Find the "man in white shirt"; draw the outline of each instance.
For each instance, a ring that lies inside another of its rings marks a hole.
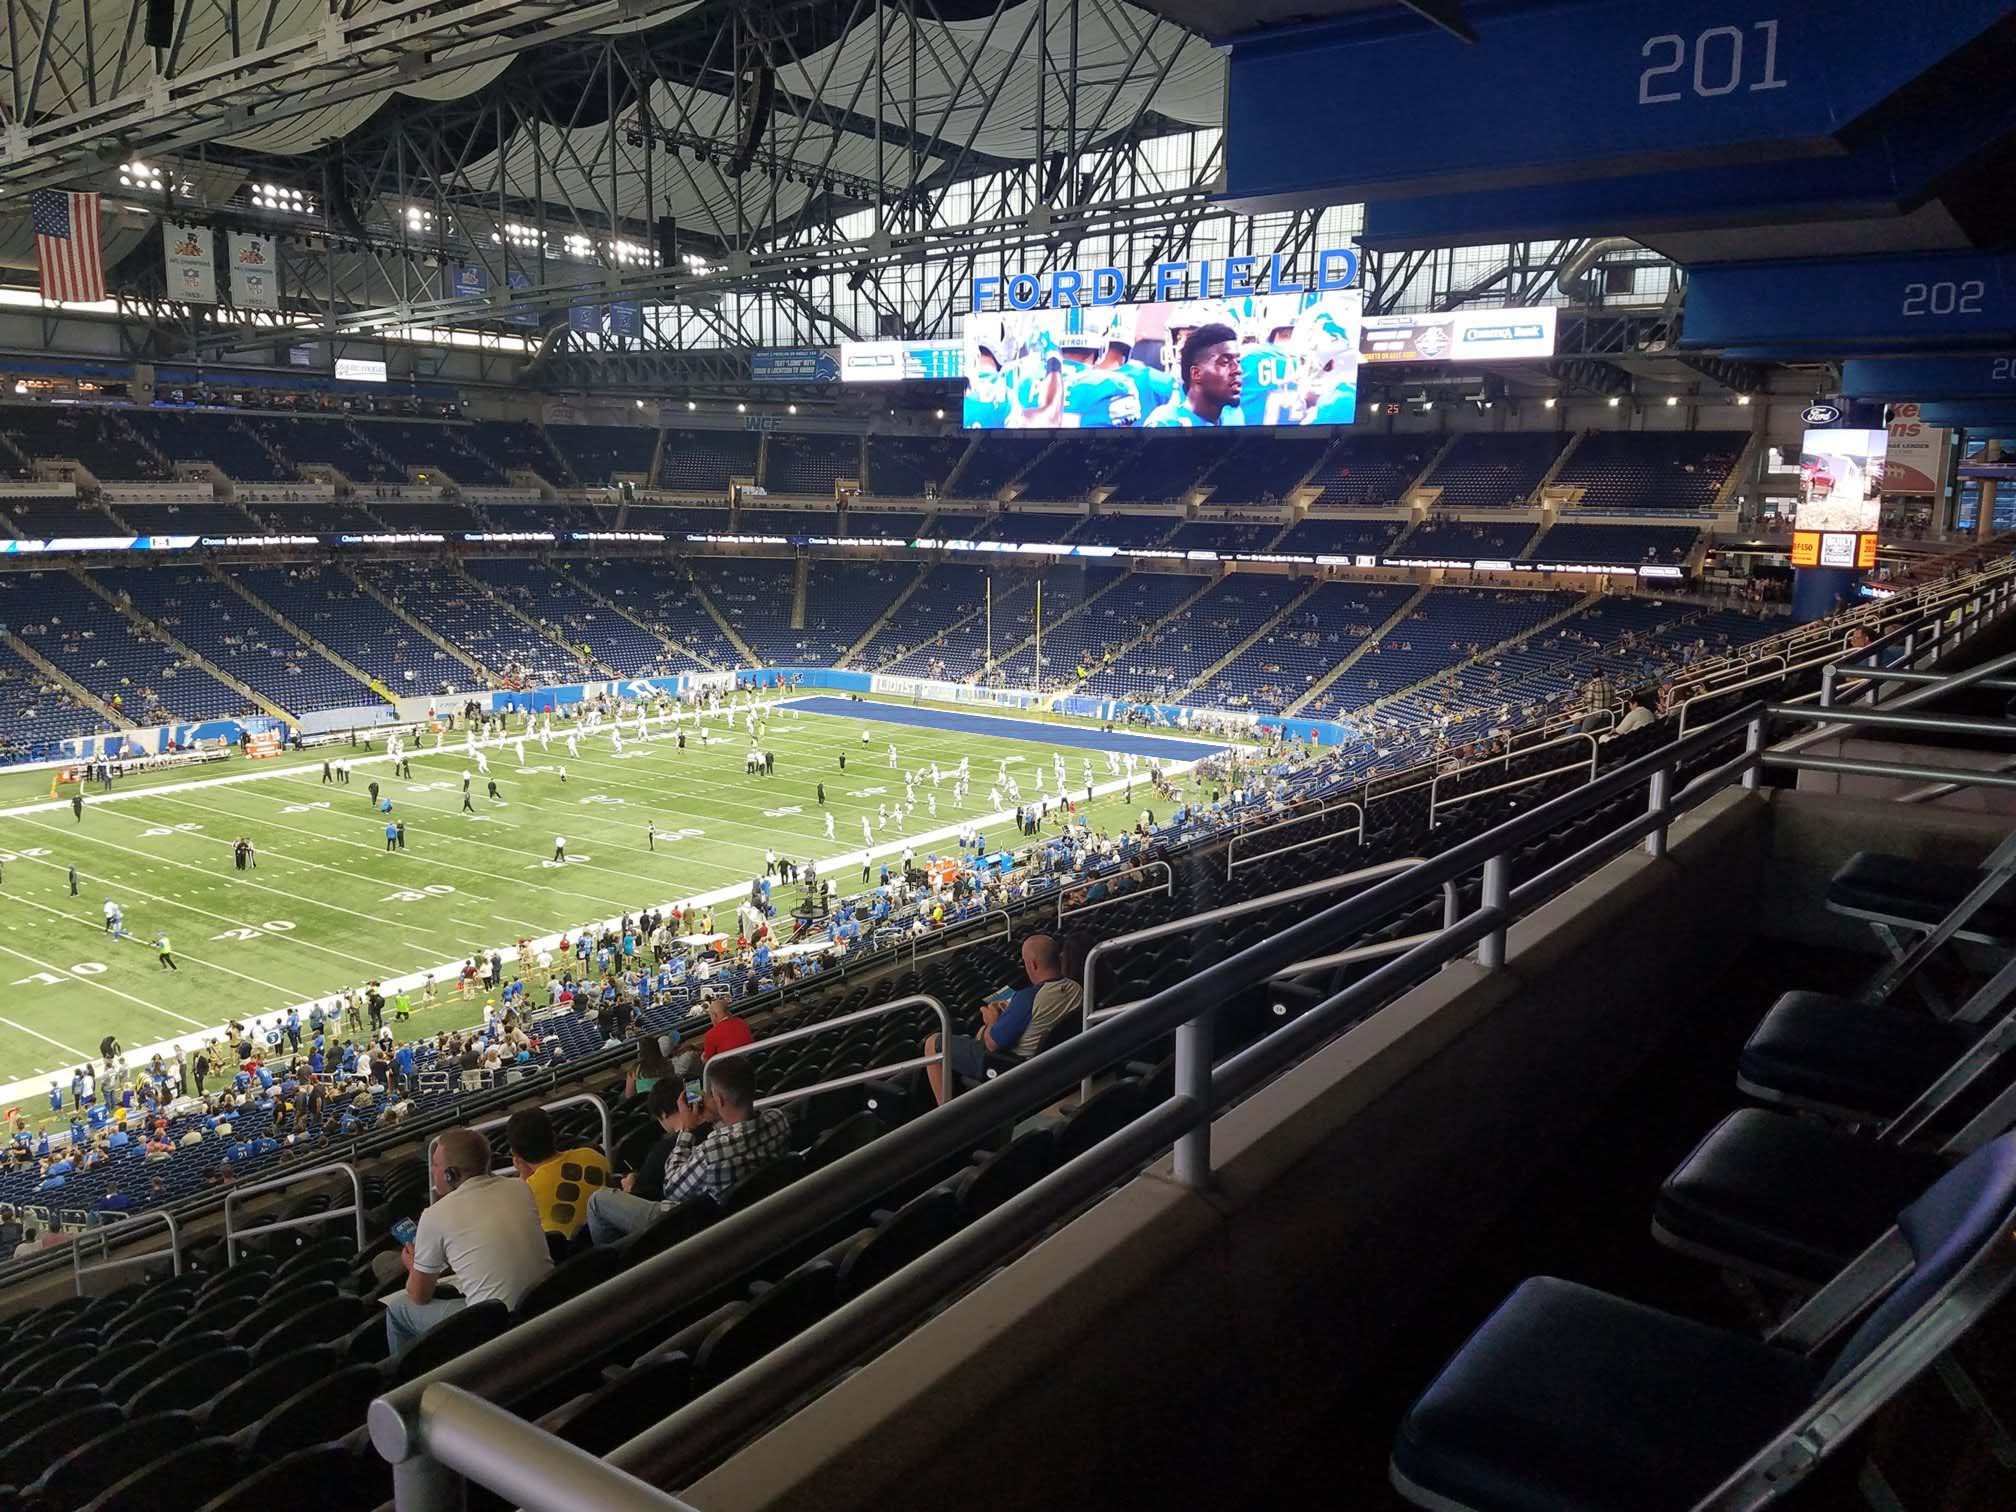
[[[1632,733],[1654,723],[1651,695],[1641,693],[1633,698],[1629,710],[1615,728],[1613,734],[1619,736]]]
[[[467,1305],[498,1299],[511,1309],[553,1268],[535,1196],[524,1181],[492,1175],[489,1141],[472,1129],[456,1128],[442,1133],[431,1152],[430,1169],[434,1202],[422,1213],[414,1239],[400,1256],[408,1277],[403,1292],[393,1294],[386,1303],[387,1338],[394,1355]],[[460,1297],[436,1294],[439,1278],[452,1272]]]

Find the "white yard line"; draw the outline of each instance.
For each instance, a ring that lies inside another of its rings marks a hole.
[[[87,976],[77,976],[59,967],[7,946],[0,945],[0,951],[28,962],[41,970],[67,980],[74,980],[97,990],[105,992],[136,1005],[192,1025],[199,1025],[197,1021]],[[4,1095],[11,1098],[19,1095],[19,1086],[8,1089]]]

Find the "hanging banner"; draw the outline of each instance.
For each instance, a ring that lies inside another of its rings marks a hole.
[[[217,300],[213,232],[208,228],[164,220],[162,225],[165,263],[165,288],[168,299],[191,303],[215,304]]]
[[[277,310],[279,306],[277,252],[273,239],[264,235],[233,231],[228,234],[228,251],[230,262],[230,297],[232,305],[243,308]]]
[[[642,307],[639,302],[619,302],[606,306],[604,330],[610,336],[625,339],[636,339],[642,335]]]
[[[1911,495],[1943,495],[1948,484],[1951,461],[1951,431],[1923,423],[1917,403],[1894,404],[1889,409],[1887,451],[1881,487],[1884,497]]]
[[[514,304],[508,307],[503,318],[505,323],[522,327],[537,327],[539,323],[539,314],[537,310],[527,306]],[[514,291],[531,289],[532,283],[531,275],[515,270],[508,270],[506,276],[506,287]]]
[[[481,264],[454,264],[452,268],[450,278],[450,297],[481,297],[488,294],[490,285],[487,271]]]
[[[599,335],[602,329],[602,307],[598,305],[577,305],[569,307],[568,314],[570,328],[574,333],[582,335]]]

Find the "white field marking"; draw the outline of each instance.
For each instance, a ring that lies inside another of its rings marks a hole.
[[[44,971],[48,971],[118,997],[142,1007],[200,1028],[200,1022],[111,986],[90,976],[79,976],[32,956],[5,946],[0,946],[0,951],[26,961]]]
[[[241,877],[234,871],[223,879],[227,885],[249,887],[287,899],[296,904],[349,915],[383,926],[391,926],[393,921],[333,903],[301,895],[282,888],[251,880],[249,873]],[[96,836],[83,837],[88,843],[142,858],[153,866],[166,865],[185,870],[194,870],[214,882],[219,875],[198,864],[140,850]],[[61,833],[60,828],[29,820],[36,827]],[[227,920],[242,927],[243,920]],[[130,884],[120,883],[131,891]]]
[[[262,859],[273,859],[316,870],[331,871],[347,877],[355,874],[344,868],[304,859],[288,851],[257,849],[253,871],[257,870],[256,861]],[[228,847],[236,843],[221,836],[211,836],[180,826],[170,826],[171,831],[178,836],[206,841]],[[216,809],[198,805],[201,811],[225,817],[234,817],[246,824],[257,822],[226,809]],[[250,872],[241,876],[234,869],[228,880],[234,883],[258,886],[265,885],[253,882]],[[282,896],[294,897],[299,901],[315,901],[322,907],[337,908],[338,905],[323,903],[318,900],[305,900],[282,889],[268,889],[280,892]],[[120,818],[129,818],[138,823],[151,823],[147,819],[136,816],[121,815]],[[357,914],[378,923],[388,922],[372,915]],[[435,932],[424,926],[413,926],[424,932]],[[171,858],[161,857],[172,864],[191,864],[173,862]],[[308,831],[297,831],[306,834],[315,833]],[[292,826],[280,826],[292,830]]]
[[[127,895],[172,907],[236,927],[257,927],[246,920],[199,907],[194,904],[148,891],[123,881],[116,889]],[[273,937],[325,954],[332,955],[368,968],[374,966],[373,962],[341,950],[323,945],[311,939],[301,938],[298,931],[292,934],[278,935]],[[305,904],[310,908],[335,906],[319,904],[311,900],[296,897],[295,901]],[[61,863],[38,861],[37,863],[61,870]],[[111,844],[111,848],[137,854],[126,847]],[[392,927],[389,921],[374,920]],[[347,913],[354,912],[344,908],[336,910]],[[150,858],[158,864],[161,858]],[[99,841],[104,846],[112,843]]]
[[[184,800],[166,796],[163,801],[176,802],[200,812],[232,816],[240,821],[305,836],[315,841],[369,851],[375,854],[410,854],[382,851],[382,832],[379,844],[349,839],[344,836],[300,828]],[[494,868],[479,867],[440,859],[431,847],[438,843],[479,846],[503,851],[514,856],[519,854],[516,848],[430,830],[423,835],[430,845],[425,865],[492,879],[497,875]],[[614,906],[616,901],[595,894],[567,890],[569,895],[589,899],[600,904]],[[430,815],[438,811],[426,810]]]
[[[94,1058],[86,1052],[81,1051],[10,1019],[0,1018],[0,1023],[19,1032],[69,1052],[72,1057],[79,1062],[88,1061]],[[38,1067],[34,1073],[40,1075],[44,1074],[42,1068]]]
[[[187,961],[283,993],[290,993],[298,989],[253,976],[177,949],[173,952],[178,962]],[[93,926],[61,910],[23,898],[16,900],[51,914],[64,921],[89,930]],[[239,926],[252,929],[261,937],[277,939],[285,937],[285,932],[275,933],[256,926]],[[184,1022],[200,1026],[200,1020],[183,1018]]]

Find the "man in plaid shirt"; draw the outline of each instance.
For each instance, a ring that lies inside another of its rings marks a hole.
[[[706,1066],[703,1102],[697,1110],[681,1093],[668,1125],[677,1137],[665,1166],[662,1201],[652,1201],[609,1187],[591,1194],[587,1212],[589,1231],[595,1245],[610,1245],[642,1229],[677,1203],[702,1194],[724,1204],[739,1182],[790,1151],[790,1116],[781,1109],[757,1110],[754,1066],[747,1055],[717,1056]],[[711,1120],[715,1127],[703,1142],[696,1137],[700,1124]]]

